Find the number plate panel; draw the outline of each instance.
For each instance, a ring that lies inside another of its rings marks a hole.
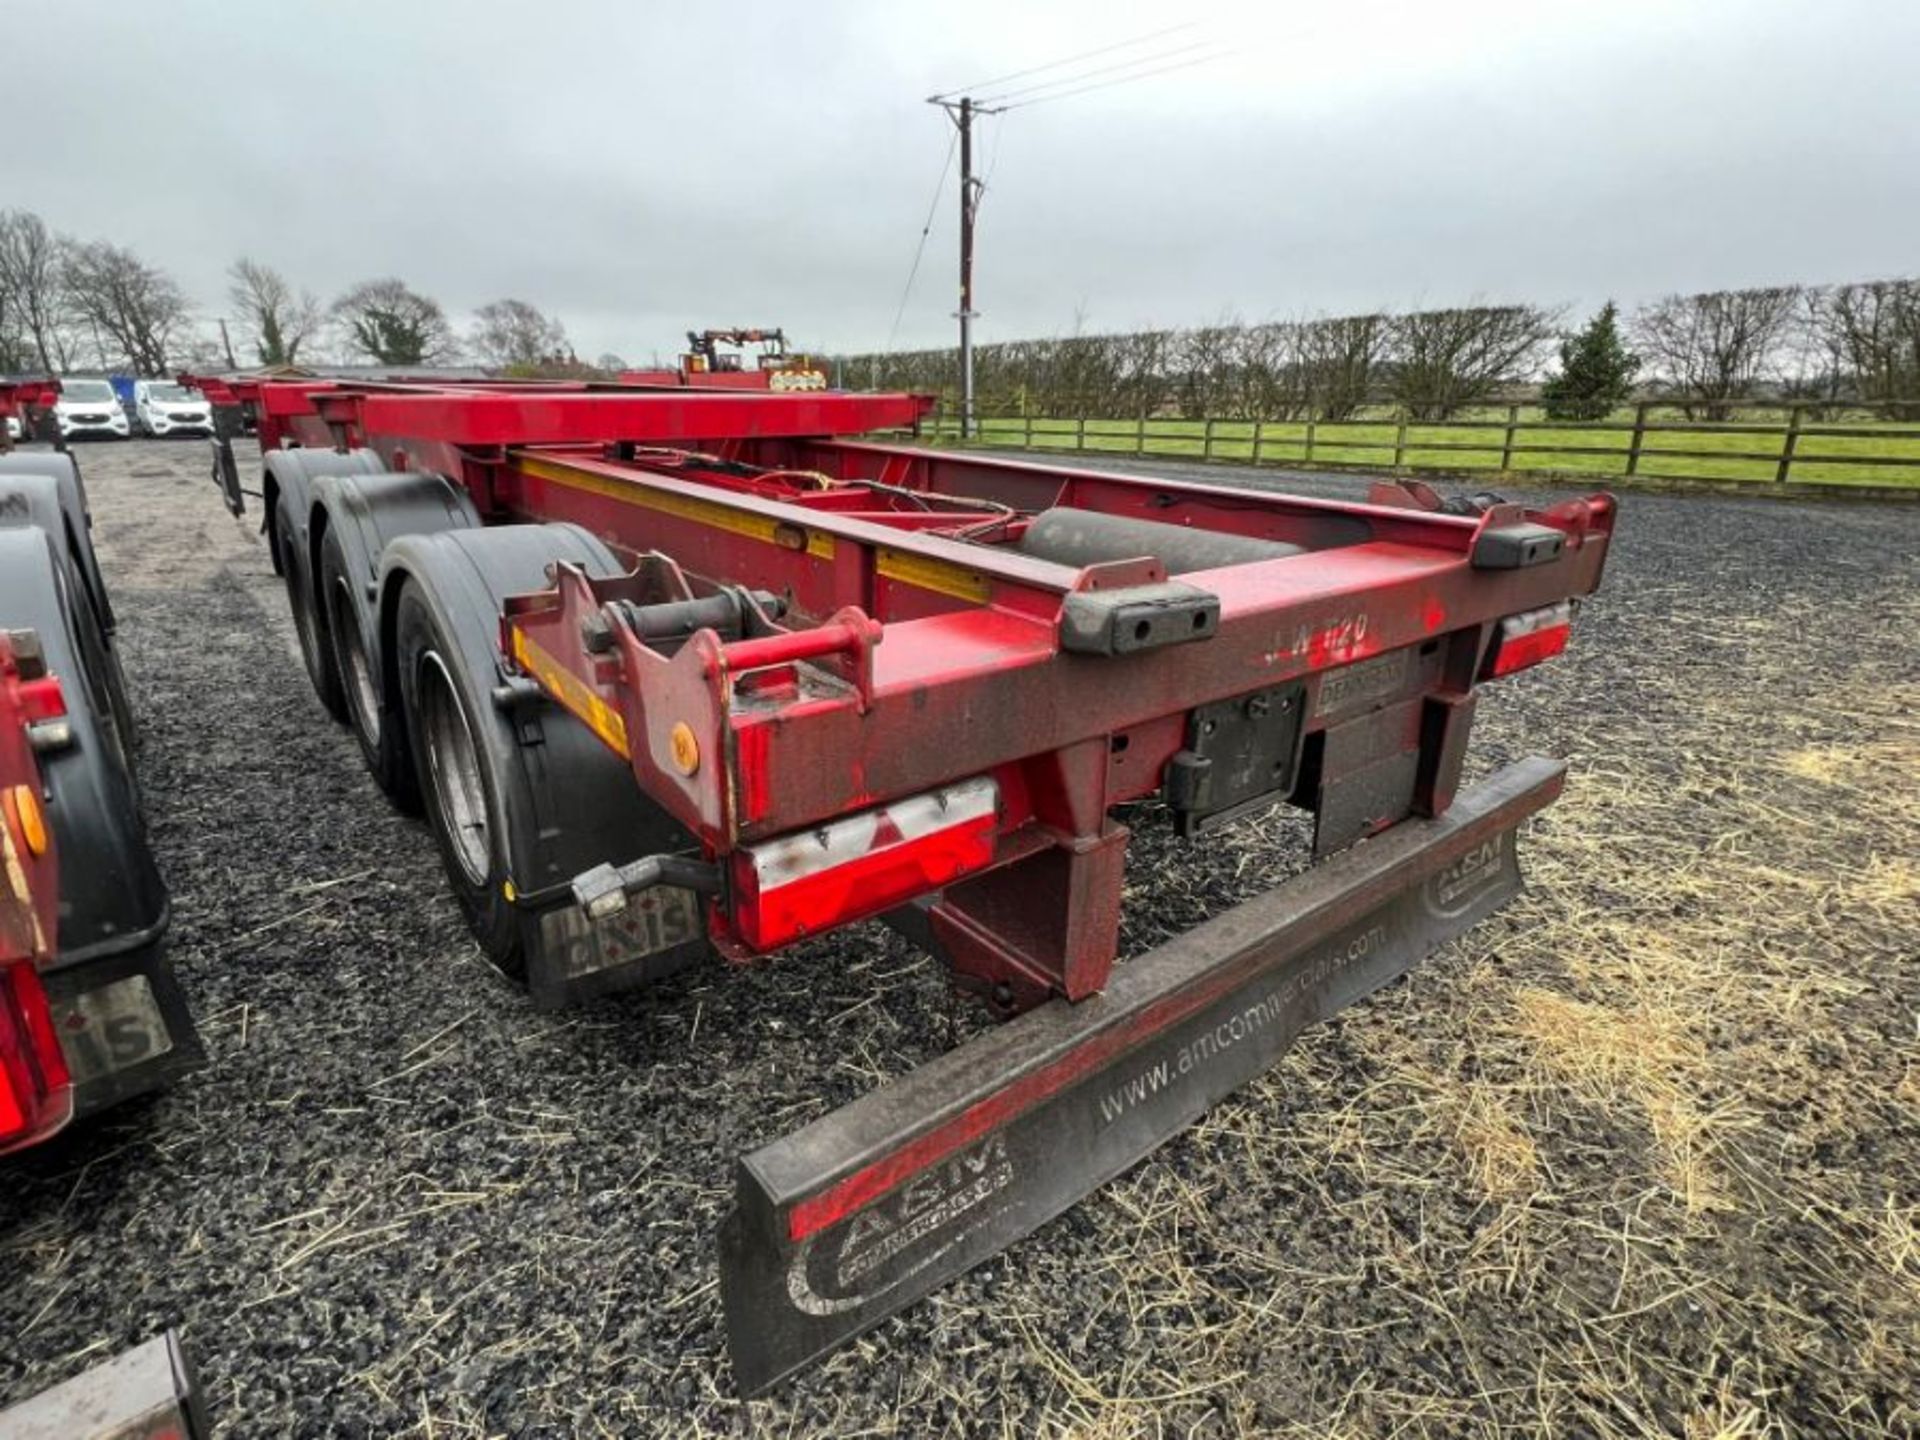
[[[700,896],[688,889],[658,885],[631,897],[622,912],[601,921],[590,920],[579,906],[566,906],[541,916],[542,942],[557,974],[570,979],[623,965],[679,946],[704,935]]]
[[[74,1084],[81,1085],[160,1057],[173,1050],[173,1040],[148,977],[138,974],[54,1003],[54,1017]]]

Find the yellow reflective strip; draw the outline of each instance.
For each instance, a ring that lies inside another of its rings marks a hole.
[[[630,756],[624,719],[583,681],[560,665],[546,652],[516,627],[513,631],[513,648],[516,661],[539,680],[545,689],[592,730],[604,743],[624,757]]]
[[[552,461],[521,455],[515,459],[521,471],[553,483],[584,491],[790,549],[797,548],[780,540],[780,529],[804,531],[807,553],[817,558],[831,560],[836,552],[833,537],[812,527],[777,520],[712,501],[661,490],[640,481],[621,481]]]
[[[885,548],[880,548],[875,566],[879,574],[891,580],[976,603],[985,603],[989,596],[989,581],[981,573],[947,560]]]

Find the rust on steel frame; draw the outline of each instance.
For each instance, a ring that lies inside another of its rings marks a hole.
[[[509,598],[499,619],[503,665],[515,667],[625,760],[642,791],[695,837],[714,878],[702,901],[711,942],[738,961],[877,913],[942,956],[958,982],[1016,1021],[953,1056],[746,1158],[723,1246],[723,1281],[738,1379],[757,1391],[1017,1237],[1143,1155],[1277,1055],[1301,1028],[1383,983],[1518,891],[1514,828],[1559,793],[1557,766],[1518,765],[1455,800],[1478,683],[1559,653],[1576,600],[1598,587],[1616,512],[1605,494],[1534,511],[1500,503],[1447,514],[1430,490],[1380,487],[1366,505],[1106,474],[847,437],[915,427],[927,397],[558,384],[196,380],[218,404],[251,408],[265,450],[287,445],[370,451],[384,470],[438,473],[466,492],[484,522],[572,522],[606,541],[632,573],[606,579],[557,563],[547,591]],[[1316,812],[1316,869],[1115,973],[1125,830],[1113,807],[1164,794],[1186,834],[1283,798]],[[729,592],[743,609],[738,634],[702,627],[664,647],[635,618],[664,602],[689,605]],[[831,884],[789,883],[824,863]]]

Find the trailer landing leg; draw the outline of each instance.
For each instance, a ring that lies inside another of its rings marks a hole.
[[[1029,1233],[1147,1155],[1220,1099],[1271,1066],[1304,1028],[1369,995],[1518,894],[1517,826],[1559,796],[1565,765],[1537,758],[1515,764],[1461,795],[1442,819],[1409,821],[1117,968],[1103,994],[1076,1004],[1056,999],[742,1159],[735,1204],[721,1231],[721,1283],[737,1385],[754,1395]]]

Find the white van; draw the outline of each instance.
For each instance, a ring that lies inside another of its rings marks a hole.
[[[209,435],[213,433],[212,409],[209,401],[197,391],[170,381],[156,380],[138,380],[135,385],[135,419],[141,434],[157,437],[191,434]]]
[[[63,378],[60,391],[53,408],[61,439],[92,435],[110,438],[126,438],[130,432],[128,418],[111,384],[104,379],[82,378]]]

